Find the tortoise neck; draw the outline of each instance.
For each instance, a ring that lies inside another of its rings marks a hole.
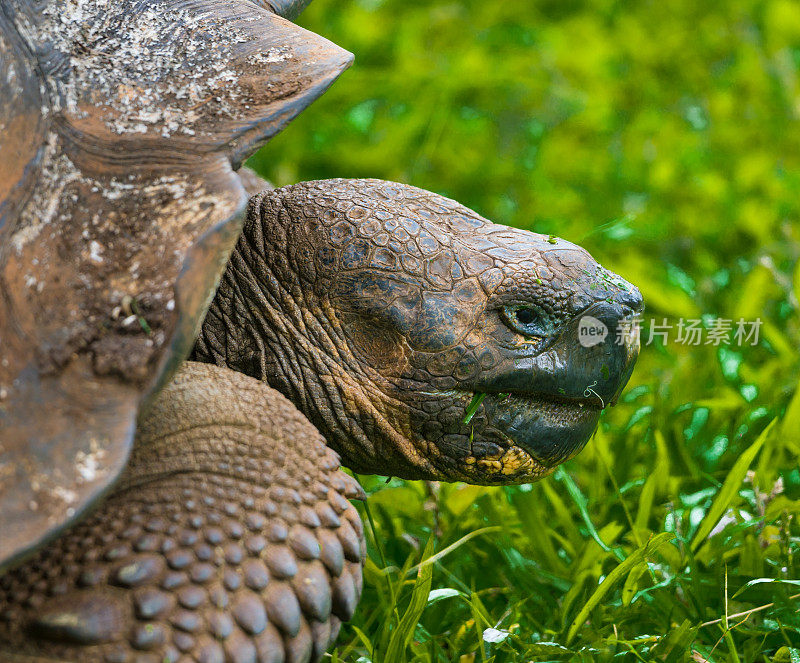
[[[354,354],[343,322],[325,293],[326,285],[308,276],[314,272],[313,264],[300,265],[296,242],[291,235],[291,222],[280,212],[262,218],[261,195],[253,198],[243,233],[231,257],[203,324],[191,358],[198,361],[225,366],[263,381],[286,396],[320,431],[330,447],[340,454],[345,465],[359,472],[394,475],[415,478],[424,474],[421,468],[430,472],[429,461],[412,445],[409,420],[396,400],[390,403],[384,389],[379,386],[379,374]]]

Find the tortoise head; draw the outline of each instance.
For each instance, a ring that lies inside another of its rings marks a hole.
[[[329,180],[304,183],[254,197],[244,232],[204,324],[195,357],[219,362],[263,379],[292,399],[322,432],[353,470],[414,478],[462,480],[474,483],[519,483],[539,479],[582,448],[596,428],[602,408],[614,402],[630,376],[640,345],[632,321],[643,305],[638,289],[599,265],[584,249],[563,240],[494,224],[450,199],[412,187],[374,180]]]

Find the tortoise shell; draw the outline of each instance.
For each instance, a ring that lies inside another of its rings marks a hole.
[[[0,415],[0,571],[72,523],[113,484],[128,460],[138,413],[186,355],[240,230],[246,201],[245,189],[235,171],[243,161],[323,92],[352,61],[351,54],[273,12],[294,15],[306,2],[265,1],[260,7],[248,0],[1,0],[0,11]]]

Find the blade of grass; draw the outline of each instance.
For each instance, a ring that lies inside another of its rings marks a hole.
[[[796,390],[786,410],[781,426],[781,432],[783,436],[792,440],[800,441],[800,383],[799,382]]]
[[[479,407],[486,395],[485,393],[476,392],[473,397],[466,409],[465,416],[463,420],[463,424],[469,424],[473,417],[476,413]]]
[[[727,627],[723,636],[728,647],[729,655],[731,663],[741,663],[741,660],[736,649],[736,646],[730,631]]]
[[[485,615],[485,610],[477,594],[473,591],[470,596],[469,600],[472,616],[476,631],[478,649],[480,653],[480,659],[482,663],[486,662],[486,651],[483,636],[484,627],[489,625]]]
[[[352,630],[354,631],[358,639],[362,643],[371,657],[373,654],[373,647],[371,642],[366,634],[360,629],[354,625],[351,625]]]
[[[525,533],[532,547],[536,551],[537,561],[542,563],[549,572],[564,577],[567,573],[567,568],[565,563],[558,555],[556,548],[552,542],[548,528],[541,527],[542,518],[546,516],[541,508],[541,500],[537,500],[533,492],[522,493],[518,492],[510,492],[509,496],[520,520],[523,525]]]
[[[758,452],[773,429],[777,420],[776,418],[768,425],[755,441],[738,459],[729,472],[722,486],[701,523],[690,545],[691,549],[695,552],[717,524],[729,506],[736,497],[748,470]]]
[[[657,475],[654,471],[647,479],[641,491],[635,521],[635,528],[640,530],[646,528],[651,515],[656,489]]]
[[[634,567],[629,574],[623,586],[622,595],[622,606],[629,607],[637,592],[638,581],[647,570],[646,562],[642,560],[641,564]]]
[[[433,536],[427,542],[423,555],[423,563],[417,565],[418,573],[412,593],[411,600],[397,627],[391,637],[384,660],[400,662],[405,659],[405,651],[413,635],[416,626],[422,613],[426,606],[432,582],[432,573],[433,569],[431,564],[422,565],[431,557],[433,548]]]
[[[474,537],[491,532],[502,531],[502,526],[489,526],[470,532],[454,543],[435,554],[430,556],[426,556],[420,563],[410,568],[407,573],[409,574],[420,570],[435,563]]]
[[[637,528],[635,526],[634,521],[626,501],[620,491],[618,483],[607,462],[603,454],[598,452],[597,456],[611,482],[618,500],[622,507],[629,525],[637,547],[641,547],[643,542]]]
[[[549,511],[550,534],[564,549],[570,557],[574,557],[576,553],[583,545],[584,541],[578,527],[575,526],[573,512],[561,497],[563,491],[554,486],[553,482],[546,480],[539,484],[539,488],[548,502],[545,507]],[[558,531],[559,526],[564,532]]]
[[[584,522],[590,535],[601,548],[605,552],[612,554],[620,561],[624,561],[624,554],[617,548],[613,549],[606,544],[601,538],[592,522],[587,509],[587,500],[574,481],[562,468],[558,468],[554,474],[554,478],[562,482],[578,508]]]
[[[673,629],[660,639],[651,651],[652,658],[650,660],[664,661],[668,663],[677,663],[678,661],[685,660],[685,655],[687,651],[696,637],[699,626],[692,626],[689,620],[685,619],[678,628]]]
[[[378,552],[382,567],[385,571],[387,567],[386,559],[379,539],[376,532],[374,521],[369,504],[369,500],[365,500],[363,504],[369,525],[375,547]],[[393,605],[396,605],[397,599],[391,581],[387,575],[386,580],[387,588]]]
[[[638,564],[657,551],[659,547],[666,543],[674,537],[673,533],[663,532],[651,538],[642,546],[618,564],[605,578],[586,602],[573,621],[567,634],[566,645],[569,646],[581,626],[586,620],[591,612],[611,589],[631,570]]]
[[[785,579],[779,578],[769,578],[765,577],[755,579],[748,582],[739,589],[731,598],[735,599],[747,589],[752,586],[767,583],[775,583],[793,585],[800,585],[800,580]]]

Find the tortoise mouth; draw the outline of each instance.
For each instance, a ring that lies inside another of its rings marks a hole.
[[[596,429],[602,410],[614,405],[630,377],[639,351],[638,337],[620,343],[608,333],[602,342],[585,345],[572,343],[574,328],[580,324],[580,318],[570,325],[550,347],[535,355],[506,359],[470,386],[473,391],[486,394],[483,400],[483,411],[488,422],[486,427],[496,430],[508,442],[521,449],[543,467],[552,468],[577,454],[586,444]],[[609,330],[620,319],[614,307],[604,313],[603,304],[591,309]]]
[[[598,396],[591,395],[583,397],[578,397],[560,394],[550,394],[538,392],[532,392],[514,391],[509,393],[509,398],[531,401],[561,412],[566,413],[572,410],[584,411],[593,410],[602,410],[608,405],[613,405],[613,403],[606,403]]]
[[[599,397],[578,398],[564,395],[533,392],[514,391],[510,392],[486,392],[481,404],[488,426],[498,431],[512,445],[518,447],[530,455],[536,462],[545,467],[552,468],[577,454],[587,443],[599,422],[600,414],[605,405]]]

